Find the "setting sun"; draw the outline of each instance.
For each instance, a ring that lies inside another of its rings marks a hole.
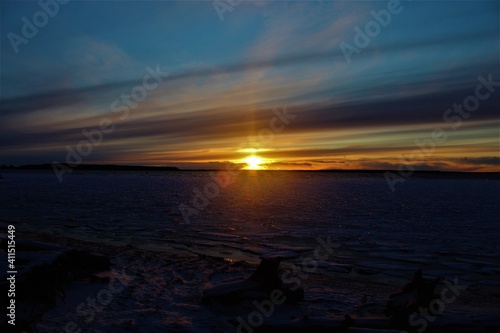
[[[245,169],[250,170],[259,170],[263,168],[259,165],[263,163],[263,162],[262,158],[253,155],[248,157],[243,161],[248,165],[245,168]]]

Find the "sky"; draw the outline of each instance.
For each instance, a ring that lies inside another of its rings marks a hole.
[[[397,169],[403,166],[419,170],[468,171],[500,171],[500,10],[498,1],[201,1],[2,1],[0,5],[0,57],[0,164],[70,163],[175,166],[182,168],[222,168],[229,163],[252,169]]]

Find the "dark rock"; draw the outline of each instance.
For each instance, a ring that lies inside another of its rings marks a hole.
[[[218,285],[204,291],[203,300],[215,300],[230,303],[238,302],[243,299],[252,299],[269,298],[271,292],[275,289],[280,289],[285,296],[287,302],[297,302],[303,300],[304,293],[302,288],[292,288],[282,282],[279,273],[279,266],[281,261],[281,257],[264,257],[255,271],[250,277],[244,280]]]
[[[70,250],[64,252],[58,256],[54,256],[53,261],[43,263],[41,262],[29,262],[24,264],[25,268],[19,272],[16,282],[16,297],[19,302],[30,302],[34,304],[40,304],[47,308],[53,306],[59,298],[63,300],[65,296],[64,290],[64,286],[72,280],[76,278],[91,278],[97,272],[108,270],[111,264],[109,258],[105,256],[76,250]],[[33,254],[46,252],[43,250],[60,248],[59,246],[36,242],[24,242],[22,248],[31,250]],[[7,291],[8,284],[3,281],[0,285],[0,289]],[[23,251],[18,254],[24,254],[31,253]],[[31,255],[32,259],[38,257]]]
[[[111,264],[109,258],[103,255],[95,254],[87,252],[76,250],[69,250],[60,255],[57,259],[55,264],[59,266],[63,269],[76,275],[89,275],[89,274],[107,270],[110,268]]]
[[[93,279],[96,273],[110,268],[111,263],[108,257],[83,251],[72,250],[60,245],[36,241],[16,239],[16,266],[17,272],[15,284],[16,310],[16,331],[36,332],[31,327],[32,323],[39,319],[47,310],[54,306],[60,301],[65,301],[65,287],[75,279]],[[8,281],[3,275],[0,284],[0,292],[6,296],[10,286]],[[11,325],[1,327],[0,320],[0,332],[6,332],[11,331]],[[0,237],[0,248],[7,245],[5,238]],[[2,306],[7,306],[6,302],[2,302]],[[4,331],[5,327],[10,329]]]
[[[279,266],[281,261],[281,257],[276,257],[272,258],[263,258],[260,263],[255,272],[250,276],[248,280],[260,282],[263,286],[271,288],[275,288],[281,286],[283,282],[279,276]]]
[[[442,278],[437,278],[433,280],[426,280],[423,276],[422,269],[419,269],[414,275],[412,281],[403,287],[401,291],[391,295],[386,310],[387,314],[392,317],[395,323],[400,326],[407,326],[409,317],[412,313],[417,311],[421,307],[428,307],[430,302],[439,297],[434,291],[437,285],[441,282]]]

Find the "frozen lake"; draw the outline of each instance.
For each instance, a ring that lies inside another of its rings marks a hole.
[[[68,175],[61,184],[51,172],[23,173],[3,173],[6,180],[0,181],[0,221],[5,224],[15,221],[18,230],[34,231],[118,245],[130,245],[142,248],[176,253],[185,251],[256,262],[260,255],[280,251],[305,253],[317,246],[317,237],[330,237],[333,242],[340,244],[339,255],[319,264],[325,271],[349,274],[355,278],[358,271],[373,273],[373,278],[388,282],[403,279],[421,266],[428,275],[452,278],[458,276],[473,287],[497,278],[500,273],[500,204],[499,180],[450,177],[412,177],[391,192],[382,174],[244,171],[236,175],[231,184],[214,188],[212,173],[201,172],[85,172]],[[184,218],[180,204],[192,209],[188,220]]]

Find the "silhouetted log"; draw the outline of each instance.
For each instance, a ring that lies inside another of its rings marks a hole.
[[[421,307],[428,307],[429,303],[439,297],[434,291],[437,285],[441,282],[442,278],[437,278],[433,280],[427,280],[423,278],[422,269],[419,269],[414,275],[412,281],[403,287],[401,291],[391,295],[387,305],[386,313],[392,317],[394,322],[402,327],[409,325],[408,322],[409,317],[412,313],[417,311]]]
[[[270,258],[262,258],[260,263],[255,272],[250,276],[248,280],[258,282],[266,287],[274,288],[278,287],[282,285],[282,281],[279,275],[279,266],[281,261],[281,257],[274,257]]]
[[[226,302],[236,302],[242,299],[248,298],[252,299],[269,298],[272,291],[276,289],[281,290],[287,302],[296,302],[304,299],[303,289],[298,287],[292,288],[283,283],[279,275],[279,266],[281,261],[281,257],[263,257],[259,265],[253,274],[248,278],[242,281],[231,282],[218,285],[204,291],[203,300],[216,300]]]

